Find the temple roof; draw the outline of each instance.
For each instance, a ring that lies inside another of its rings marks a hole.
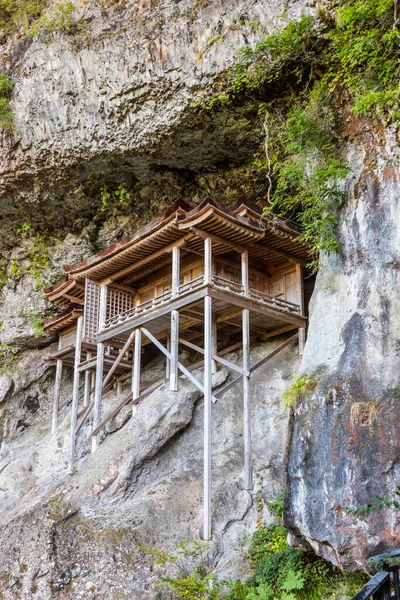
[[[183,248],[201,254],[203,250],[203,236],[207,234],[213,236],[213,254],[217,255],[231,250],[233,245],[239,249],[248,249],[250,258],[278,263],[293,260],[304,263],[310,260],[310,249],[298,239],[301,233],[298,226],[283,220],[276,219],[271,215],[263,216],[263,211],[255,204],[248,201],[241,201],[233,210],[223,209],[210,200],[206,200],[194,208],[182,201],[175,203],[157,218],[124,239],[81,262],[64,266],[67,276],[65,280],[45,290],[48,299],[58,304],[71,307],[76,304],[83,303],[85,278],[109,284],[113,282],[120,285],[128,285],[150,269],[154,271],[168,264],[173,245],[177,243]]]

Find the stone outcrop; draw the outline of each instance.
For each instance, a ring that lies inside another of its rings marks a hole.
[[[398,221],[400,182],[399,177],[399,150],[394,135],[388,132],[384,143],[379,150],[377,137],[364,146],[364,153],[353,151],[349,157],[353,166],[354,180],[350,185],[348,201],[340,213],[340,238],[343,246],[340,255],[324,259],[317,281],[311,304],[309,335],[301,367],[301,372],[308,372],[318,379],[317,389],[302,397],[295,411],[288,471],[289,487],[287,520],[294,532],[307,539],[318,552],[339,566],[349,569],[363,568],[367,557],[399,544],[400,532],[395,510],[380,510],[368,516],[354,515],[352,511],[373,501],[376,496],[394,499],[399,482],[399,385],[398,352],[400,336],[400,298],[399,294],[400,236]],[[371,153],[375,163],[371,169]]]

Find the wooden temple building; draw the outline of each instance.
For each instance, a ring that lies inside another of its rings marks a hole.
[[[231,211],[223,210],[208,200],[193,209],[183,203],[176,203],[159,217],[132,235],[82,262],[65,266],[66,276],[64,281],[46,290],[47,299],[65,309],[45,324],[47,332],[59,332],[59,347],[50,357],[56,364],[52,425],[53,433],[57,428],[62,368],[66,366],[73,367],[74,371],[69,450],[69,469],[74,467],[76,438],[84,422],[92,422],[92,451],[96,450],[101,430],[127,403],[137,404],[167,380],[172,391],[179,390],[179,373],[188,379],[204,394],[204,540],[211,537],[211,404],[233,385],[242,385],[244,418],[244,487],[249,490],[252,486],[251,447],[251,373],[290,343],[299,340],[299,351],[302,352],[306,319],[304,312],[303,269],[309,259],[309,249],[299,241],[300,232],[295,225],[263,217],[260,209],[244,202]],[[144,390],[141,384],[141,367],[143,348],[152,343],[166,358],[166,379]],[[269,338],[293,330],[293,335],[256,365],[250,366],[250,343],[258,337]],[[115,385],[121,394],[124,383],[129,389],[122,403],[108,415],[102,413],[102,395]],[[212,377],[219,364],[226,365],[236,376],[213,396]],[[184,348],[194,350],[202,356],[201,360],[187,368],[179,361],[179,351]],[[242,348],[242,366],[230,362],[223,357],[236,348]],[[192,373],[201,367],[204,371],[202,383]],[[84,382],[82,394],[81,375]]]

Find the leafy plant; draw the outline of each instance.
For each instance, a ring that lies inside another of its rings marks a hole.
[[[373,513],[380,510],[387,508],[394,508],[398,510],[400,509],[400,486],[398,486],[395,493],[396,499],[390,499],[386,497],[376,496],[374,498],[371,502],[364,505],[361,505],[354,509],[347,509],[347,512],[360,516],[368,516]]]
[[[260,119],[260,148],[254,164],[266,176],[264,191],[259,197],[266,205],[266,212],[297,221],[303,228],[302,239],[309,244],[316,255],[310,266],[316,271],[318,264],[318,254],[321,250],[328,254],[339,251],[340,244],[336,234],[337,222],[336,212],[344,198],[344,180],[350,169],[338,151],[337,142],[342,132],[344,110],[339,103],[339,99],[345,99],[347,106],[356,114],[382,119],[385,123],[396,122],[399,118],[400,45],[399,18],[396,0],[342,0],[328,10],[319,8],[317,16],[304,15],[292,21],[276,33],[264,35],[253,47],[247,46],[238,51],[238,62],[217,85],[211,96],[201,100],[202,109],[213,112],[223,106],[246,103],[258,104]]]
[[[14,30],[19,29],[26,30],[29,25],[33,20],[38,18],[46,5],[45,0],[0,0],[0,34],[6,34]]]
[[[56,5],[53,10],[45,13],[36,21],[28,32],[28,36],[33,37],[41,33],[50,34],[59,31],[72,32],[74,25],[73,15],[75,10],[75,5],[71,2],[64,2]]]
[[[14,119],[9,100],[10,92],[13,87],[13,83],[4,73],[0,73],[0,128],[7,129],[12,129],[14,126]]]
[[[188,540],[186,539],[179,543],[175,552],[166,552],[150,547],[140,547],[140,550],[153,557],[157,565],[173,567],[176,573],[175,576],[160,576],[161,583],[156,585],[160,588],[174,592],[176,598],[185,598],[188,600],[211,600],[218,599],[220,595],[221,586],[218,582],[216,575],[210,573],[206,563],[206,556],[210,549],[209,544],[196,540]]]
[[[306,373],[302,375],[293,374],[292,376],[293,384],[284,392],[283,397],[284,404],[287,408],[295,405],[301,395],[306,394],[314,390],[318,383],[318,378],[312,378],[309,373]]]

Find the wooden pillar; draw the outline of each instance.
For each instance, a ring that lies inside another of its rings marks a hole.
[[[178,366],[179,344],[179,313],[176,309],[171,312],[171,325],[170,348],[171,359],[170,360],[170,391],[178,391]],[[180,251],[179,247],[174,247],[172,253],[172,284],[171,293],[173,299],[179,295],[180,269]]]
[[[166,379],[169,379],[170,375],[170,360],[166,355],[166,371],[165,373]],[[168,336],[166,342],[166,347],[168,352],[170,353],[171,349],[170,336]]]
[[[86,408],[89,404],[90,398],[91,376],[91,372],[89,371],[85,371],[84,390],[84,400],[83,404]],[[86,356],[86,360],[90,360],[92,357],[92,353],[87,351]]]
[[[251,438],[251,409],[250,386],[250,375],[243,375],[243,400],[244,412],[243,416],[244,428],[244,456],[245,478],[245,489],[252,489],[252,461]],[[242,309],[242,333],[243,355],[243,363],[242,367],[245,372],[250,372],[250,317],[248,309]],[[242,284],[245,297],[249,295],[249,275],[248,252],[247,250],[241,254],[242,276]]]
[[[78,318],[77,325],[74,368],[73,390],[71,414],[71,424],[69,446],[69,454],[68,461],[70,474],[73,470],[75,457],[75,444],[78,408],[79,392],[79,376],[80,374],[78,369],[81,361],[81,351],[83,328],[83,316]]]
[[[212,353],[213,355],[217,355],[218,351],[217,344],[217,335],[218,333],[217,328],[218,330],[217,318],[216,316],[212,316]],[[218,373],[217,372],[218,368],[217,361],[213,360],[212,361],[212,374]]]
[[[139,398],[140,394],[140,383],[141,361],[141,331],[138,327],[135,331],[134,344],[133,366],[132,377],[132,389],[133,399]]]
[[[58,359],[56,365],[56,370],[53,401],[52,426],[52,435],[56,432],[58,424],[58,418],[59,404],[61,384],[62,368],[63,365],[62,360]]]
[[[206,238],[204,241],[204,284],[212,284],[212,242],[211,238]]]
[[[211,491],[212,485],[212,414],[211,410],[212,402],[212,353],[213,349],[212,338],[212,299],[209,295],[204,298],[204,407],[204,526],[203,537],[205,541],[211,539],[211,505],[212,495]],[[207,285],[212,283],[212,239],[207,237],[204,241],[204,280]]]
[[[303,269],[302,265],[296,263],[296,277],[297,281],[298,301],[302,316],[305,312],[304,299]],[[306,337],[306,331],[304,327],[299,328],[299,356],[303,355]]]
[[[97,343],[97,357],[95,383],[94,401],[93,416],[93,431],[100,425],[101,419],[101,403],[103,384],[104,356],[105,347],[104,343]],[[104,323],[106,319],[107,307],[107,286],[103,284],[100,288],[99,325],[99,331],[103,328]],[[98,444],[98,433],[96,436],[92,436],[92,447],[91,449],[92,453],[96,451]]]
[[[123,382],[119,380],[117,380],[117,394],[120,395],[123,393]]]
[[[211,442],[212,430],[212,416],[211,412],[212,400],[212,299],[209,295],[204,298],[204,396],[204,526],[203,537],[205,541],[211,539],[211,501],[212,497],[211,490],[212,483],[211,468],[212,446]]]

